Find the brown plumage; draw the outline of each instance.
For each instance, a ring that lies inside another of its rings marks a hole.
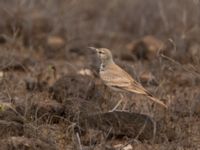
[[[96,50],[99,57],[101,61],[100,74],[100,76],[103,81],[107,86],[116,91],[129,92],[130,92],[143,95],[148,97],[151,100],[167,108],[167,107],[163,102],[156,98],[139,83],[136,81],[126,72],[120,67],[114,63],[111,52],[108,49],[104,48],[98,48],[100,49],[95,48],[91,48],[91,49]]]

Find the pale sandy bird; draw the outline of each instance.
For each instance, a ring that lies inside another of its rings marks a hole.
[[[167,108],[167,106],[161,101],[157,98],[155,97],[148,91],[139,83],[133,79],[130,75],[117,65],[115,63],[113,60],[112,54],[110,50],[105,48],[98,48],[90,47],[90,49],[95,50],[97,53],[101,61],[100,72],[99,70],[100,76],[100,77],[106,85],[115,91],[126,92],[135,93],[143,95],[147,97],[151,100]],[[122,101],[121,99],[117,104],[112,110],[113,111],[119,106]]]

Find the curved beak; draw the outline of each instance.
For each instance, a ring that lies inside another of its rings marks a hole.
[[[87,47],[91,50],[97,52],[99,50],[97,48],[93,47]]]

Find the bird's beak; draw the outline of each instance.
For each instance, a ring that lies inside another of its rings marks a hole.
[[[98,52],[98,49],[94,47],[88,47],[89,49],[93,51]]]

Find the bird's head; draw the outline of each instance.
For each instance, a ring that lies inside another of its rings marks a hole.
[[[106,65],[106,64],[110,63],[114,63],[113,62],[112,54],[110,50],[106,48],[99,48],[89,47],[90,49],[95,50],[102,63]]]

